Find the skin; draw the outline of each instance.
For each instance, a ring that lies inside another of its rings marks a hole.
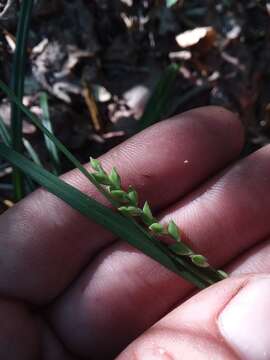
[[[172,218],[181,228],[192,247],[207,256],[212,265],[224,268],[232,274],[230,278],[193,296],[195,289],[189,284],[79,214],[54,196],[43,190],[39,190],[32,194],[0,217],[0,359],[41,359],[48,360],[99,359],[150,359],[153,354],[165,360],[178,359],[177,354],[181,354],[181,359],[212,359],[239,359],[221,336],[216,325],[216,318],[229,300],[251,279],[270,270],[270,244],[267,238],[270,232],[270,224],[260,215],[270,213],[270,166],[270,146],[265,147],[246,158],[238,160],[244,141],[242,126],[237,118],[226,110],[214,106],[191,111],[149,128],[103,156],[102,163],[107,170],[116,165],[126,186],[132,184],[138,191],[142,200],[149,200],[159,217],[165,221]],[[75,170],[65,175],[64,179],[89,195],[105,203],[100,194]]]

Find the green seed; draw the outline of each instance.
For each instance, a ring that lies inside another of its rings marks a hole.
[[[191,258],[192,262],[199,267],[200,267],[204,268],[209,267],[208,261],[207,260],[204,256],[200,255],[192,255]]]
[[[111,184],[110,180],[109,180],[107,175],[101,172],[96,173],[92,174],[92,175],[99,184],[106,185],[111,185]]]
[[[140,216],[141,214],[141,209],[138,208],[133,206],[127,206],[129,207],[124,206],[117,209],[124,215],[129,216]]]
[[[165,233],[165,230],[163,225],[159,223],[153,223],[153,224],[149,226],[149,229],[155,233],[161,235]]]
[[[177,226],[174,222],[175,221],[170,221],[169,225],[168,226],[168,231],[169,235],[175,239],[175,240],[179,242],[180,240],[180,234],[179,230]]]
[[[176,254],[182,256],[189,256],[193,254],[192,250],[188,247],[188,246],[181,242],[177,242],[177,243],[170,245],[169,248],[172,251]]]
[[[109,175],[109,179],[116,190],[120,190],[121,188],[121,179],[116,169],[114,167]]]
[[[145,216],[149,219],[153,219],[152,211],[151,210],[148,202],[146,201],[143,208],[143,212]]]
[[[111,190],[110,193],[114,198],[121,202],[126,202],[130,199],[128,199],[128,195],[122,190]]]
[[[131,187],[129,187],[129,190],[127,195],[129,200],[130,200],[130,204],[137,207],[138,205],[138,195],[137,191],[136,191]]]
[[[99,161],[100,160],[95,159],[91,157],[90,158],[90,163],[92,168],[97,171],[100,171],[101,167],[101,165]]]

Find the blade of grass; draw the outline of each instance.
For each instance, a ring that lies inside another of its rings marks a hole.
[[[27,117],[29,121],[42,131],[49,139],[53,141],[53,142],[60,152],[62,152],[68,160],[72,163],[74,167],[78,168],[83,175],[91,182],[95,185],[98,190],[115,206],[119,205],[111,199],[95,179],[81,164],[63,144],[46,128],[42,125],[39,119],[25,107],[10,88],[0,79],[0,87],[3,92],[7,95],[12,102],[14,102]]]
[[[7,160],[49,191],[61,199],[85,216],[106,228],[110,231],[155,260],[177,274],[183,277],[195,285],[200,288],[205,288],[209,283],[199,278],[178,264],[165,252],[161,248],[159,243],[153,243],[146,234],[126,218],[104,206],[72,186],[63,181],[39,166],[30,161],[4,144],[0,144],[0,156]]]
[[[58,152],[57,148],[52,140],[49,139],[48,136],[44,135],[45,141],[46,146],[53,166],[53,172],[58,176],[61,172],[61,166]],[[53,131],[52,124],[50,118],[48,103],[48,97],[46,93],[41,93],[40,98],[40,104],[42,111],[42,123],[45,128],[47,128],[53,135]]]
[[[30,157],[33,161],[35,163],[41,166],[42,166],[39,156],[32,146],[30,142],[27,139],[23,138],[23,144],[26,150]]]
[[[179,71],[179,66],[176,64],[171,64],[165,71],[163,75],[157,84],[146,106],[144,113],[141,118],[138,125],[138,132],[150,126],[161,119],[167,109],[168,103],[172,88],[176,78]]]
[[[11,144],[11,137],[9,132],[3,120],[0,115],[0,137],[5,145],[10,146]]]
[[[12,139],[9,131],[2,118],[0,116],[0,139],[2,139],[3,143],[6,145],[11,147],[12,145]],[[41,166],[42,166],[40,159],[37,153],[34,149],[31,144],[27,139],[23,138],[23,144],[28,153],[30,158],[37,164]]]
[[[0,137],[5,145],[11,147],[12,145],[12,141],[10,133],[2,118],[0,116]],[[23,144],[29,155],[32,160],[39,165],[41,165],[41,163],[38,155],[28,140],[23,138]],[[26,193],[28,194],[35,190],[37,188],[36,187],[31,178],[27,177],[25,177]]]
[[[12,71],[11,86],[18,98],[22,100],[24,89],[25,70],[27,50],[27,43],[29,31],[29,27],[33,4],[33,0],[23,0],[19,17],[16,39],[16,48]],[[22,152],[23,147],[22,132],[22,123],[21,110],[13,104],[11,110],[12,138],[12,147],[19,152]],[[18,201],[24,196],[23,182],[23,178],[21,173],[18,169],[14,168],[13,177],[15,196],[15,200]]]

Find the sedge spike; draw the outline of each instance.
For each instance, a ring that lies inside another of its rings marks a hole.
[[[153,215],[152,211],[148,202],[146,201],[142,209],[138,207],[139,200],[137,191],[130,186],[128,190],[126,191],[122,189],[120,176],[115,168],[113,168],[109,175],[103,168],[98,160],[90,158],[90,162],[91,166],[95,172],[92,174],[97,182],[104,187],[108,194],[110,196],[119,203],[118,211],[125,216],[139,218],[143,224],[147,226],[148,231],[157,236],[168,236],[175,242],[167,246],[169,251],[175,256],[189,259],[190,263],[194,265],[202,271],[206,268],[213,272],[214,276],[220,280],[224,279],[228,276],[223,270],[216,270],[211,267],[210,266],[206,258],[202,255],[194,253],[191,248],[182,241],[181,236],[181,232],[179,228],[172,219],[167,226],[165,226],[158,222]]]

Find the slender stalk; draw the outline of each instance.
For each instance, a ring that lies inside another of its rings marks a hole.
[[[45,144],[46,146],[51,160],[53,171],[55,175],[59,175],[61,172],[61,165],[59,156],[57,148],[52,140],[50,140],[45,134],[44,136],[45,140]],[[55,133],[53,131],[53,127],[51,122],[48,103],[48,98],[47,94],[43,92],[43,93],[40,94],[40,103],[42,111],[42,122],[43,126],[47,128],[51,133]]]
[[[23,0],[19,17],[16,39],[16,48],[12,71],[11,82],[11,87],[18,98],[18,99],[22,100],[24,91],[24,84],[25,72],[27,49],[27,42],[28,38],[30,21],[33,5],[33,0]],[[21,110],[14,104],[12,104],[11,113],[12,135],[12,145],[15,150],[19,152],[23,152],[22,127],[22,121]],[[24,196],[23,181],[22,173],[16,168],[14,168],[13,176],[14,192],[15,201],[19,201]]]

